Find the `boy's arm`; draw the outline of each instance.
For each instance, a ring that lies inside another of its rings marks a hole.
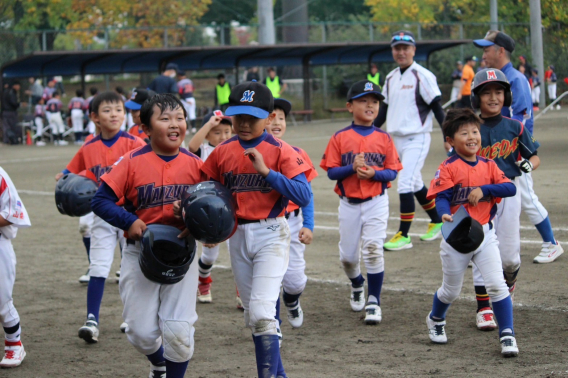
[[[206,136],[212,128],[220,124],[221,118],[219,117],[213,116],[210,120],[197,131],[191,139],[188,145],[190,152],[195,153],[198,151]]]
[[[453,193],[453,189],[451,188],[438,193],[437,192],[435,200],[436,208],[439,217],[441,218],[445,215],[451,215],[451,200]]]
[[[138,218],[136,215],[128,212],[116,204],[120,200],[111,188],[111,187],[104,182],[102,182],[91,202],[91,208],[95,214],[108,223],[116,227],[127,231],[130,227]]]
[[[353,164],[348,164],[350,165],[340,167],[328,168],[327,173],[329,179],[334,180],[342,180],[354,174],[356,174],[356,172],[353,167]]]
[[[0,228],[3,227],[7,226],[12,225],[12,222],[7,221],[1,214],[0,216]]]
[[[386,169],[382,170],[375,170],[375,174],[373,178],[376,181],[385,182],[389,182],[395,180],[397,176],[397,171],[396,171],[389,169]]]
[[[315,223],[314,220],[314,200],[313,193],[312,193],[310,201],[308,205],[303,207],[302,206],[303,224],[303,228],[307,228],[313,232]],[[310,193],[311,191],[311,184],[309,184],[310,188]]]
[[[480,187],[483,193],[483,197],[490,195],[496,198],[502,198],[511,197],[515,196],[517,189],[513,183],[509,182],[504,182],[504,183],[484,185]]]
[[[275,190],[289,199],[301,207],[308,206],[310,201],[313,196],[311,190],[310,184],[308,183],[304,173],[302,173],[290,179],[278,172],[272,171],[271,169],[265,179]]]

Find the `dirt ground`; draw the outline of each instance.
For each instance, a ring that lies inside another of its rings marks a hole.
[[[425,213],[419,209],[411,231],[415,248],[399,252],[387,252],[385,282],[382,300],[383,322],[377,326],[364,326],[361,314],[350,311],[348,282],[338,262],[337,197],[332,190],[334,184],[320,171],[313,184],[316,208],[315,240],[306,250],[308,285],[302,298],[305,320],[302,328],[295,330],[284,319],[282,357],[289,377],[441,376],[516,376],[523,377],[568,376],[567,312],[568,302],[567,254],[548,266],[532,264],[532,259],[540,250],[540,236],[524,216],[522,220],[522,266],[515,298],[515,323],[520,356],[513,359],[501,359],[497,332],[478,332],[475,327],[475,307],[471,277],[468,271],[461,299],[452,305],[447,318],[449,343],[443,346],[430,344],[424,320],[431,305],[432,295],[441,283],[442,276],[438,242],[420,242],[417,236],[426,229]],[[14,300],[22,319],[22,339],[28,354],[21,368],[0,371],[0,377],[28,378],[67,377],[146,377],[150,368],[147,360],[130,345],[119,329],[122,308],[115,279],[108,279],[102,306],[100,343],[88,346],[76,335],[85,318],[86,288],[77,282],[87,267],[87,260],[78,230],[78,220],[60,215],[53,204],[54,174],[64,168],[78,147],[0,147],[0,164],[12,177],[30,214],[33,227],[19,232],[14,244],[18,260]],[[199,320],[196,324],[195,353],[185,377],[255,377],[254,349],[249,330],[244,328],[242,313],[235,308],[235,290],[226,250],[223,246],[218,268],[213,271],[213,304],[198,304]],[[568,207],[564,190],[568,185],[568,167],[566,163],[568,111],[554,111],[536,123],[536,136],[542,145],[539,152],[543,165],[534,174],[536,192],[548,210],[557,238],[568,242]],[[347,125],[343,121],[324,121],[288,128],[286,140],[307,150],[317,166],[331,133]],[[427,183],[444,157],[441,134],[436,129],[423,175]],[[398,197],[394,186],[390,194],[389,238],[398,228]],[[119,269],[119,254],[117,250],[113,272]]]

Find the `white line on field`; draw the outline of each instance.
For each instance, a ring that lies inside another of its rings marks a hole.
[[[17,190],[19,194],[39,195],[50,196],[54,196],[54,192],[39,191],[27,190]]]
[[[568,307],[564,306],[550,307],[539,305],[526,305],[522,303],[518,302],[514,302],[513,306],[517,307],[521,307],[531,309],[535,309],[547,311],[559,311],[566,312],[568,311]],[[432,292],[421,290],[407,289],[400,287],[393,287],[383,286],[382,290],[392,292],[407,292],[413,294],[432,296],[435,294]],[[327,279],[323,279],[308,277],[308,281],[324,284],[328,284],[342,286],[348,286],[350,282],[344,281],[335,280]],[[466,300],[472,302],[476,301],[476,298],[474,296],[466,295],[460,295],[459,299]],[[225,270],[231,270],[231,266],[221,265],[214,265],[214,268]]]
[[[70,158],[66,155],[67,156],[53,156],[47,157],[27,158],[16,159],[6,160],[0,160],[0,164],[18,163],[27,162],[39,161],[54,160],[62,159],[66,159]]]

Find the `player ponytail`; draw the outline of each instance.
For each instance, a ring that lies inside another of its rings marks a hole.
[[[445,137],[449,137],[453,139],[455,134],[463,125],[470,124],[475,124],[479,128],[483,122],[475,113],[472,109],[468,108],[461,108],[459,109],[453,109],[449,110],[442,125],[442,129]]]

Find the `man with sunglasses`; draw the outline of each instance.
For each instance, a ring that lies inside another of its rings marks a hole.
[[[399,250],[413,248],[409,232],[415,211],[414,196],[431,219],[427,232],[419,238],[424,241],[436,240],[440,235],[442,222],[436,211],[435,201],[426,199],[428,190],[425,186],[420,172],[423,166],[430,147],[433,114],[441,126],[445,116],[440,103],[441,95],[435,75],[414,61],[416,46],[414,36],[411,32],[403,30],[394,33],[390,41],[394,60],[399,66],[387,75],[383,88],[384,100],[374,124],[379,128],[386,122],[386,131],[392,136],[403,166],[398,175],[398,190],[400,201],[401,222],[398,233],[383,247],[388,250]]]

